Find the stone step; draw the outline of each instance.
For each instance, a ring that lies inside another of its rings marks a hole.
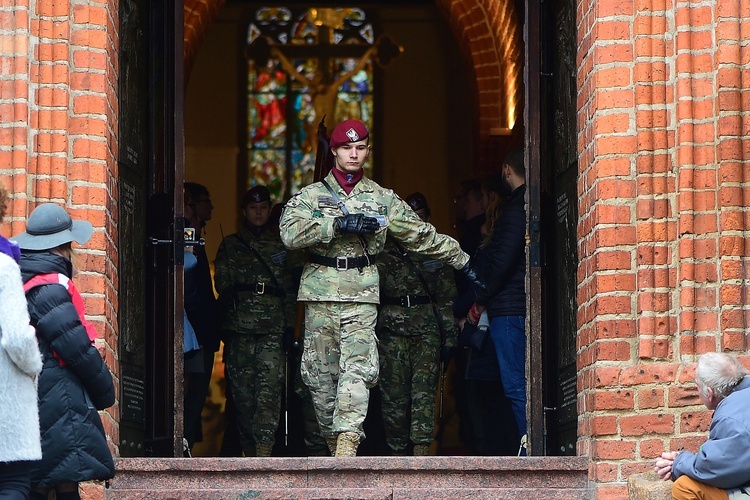
[[[116,461],[117,474],[105,491],[105,498],[128,499],[290,499],[419,499],[490,499],[522,497],[526,499],[582,499],[593,498],[588,479],[589,459],[584,457],[367,457],[345,458],[321,457],[291,458],[121,458]]]

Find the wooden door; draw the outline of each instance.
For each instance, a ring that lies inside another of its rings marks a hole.
[[[158,0],[123,0],[120,4],[120,39],[119,194],[119,347],[121,396],[120,451],[121,456],[182,456],[182,252],[183,232],[182,223],[183,139],[182,124],[183,92],[182,52],[183,10],[182,1]]]

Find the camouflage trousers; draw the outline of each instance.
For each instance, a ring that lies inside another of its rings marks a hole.
[[[310,392],[321,432],[324,438],[332,438],[343,432],[355,432],[364,439],[363,423],[368,409],[369,391],[377,382],[379,369],[377,339],[374,332],[377,316],[376,304],[333,302],[307,302],[305,309],[305,329],[304,348],[301,361],[301,375]]]
[[[294,392],[301,400],[303,415],[303,434],[308,456],[330,456],[330,451],[326,442],[321,433],[315,412],[315,410],[310,392],[306,385],[302,382],[301,374],[295,377],[294,384]]]
[[[440,339],[439,334],[407,336],[395,335],[388,328],[379,331],[381,368],[379,385],[382,396],[382,411],[386,441],[393,452],[400,453],[405,451],[409,442],[419,445],[429,445],[434,438],[436,397],[439,378],[439,359]]]
[[[234,333],[229,338],[229,352],[226,361],[226,372],[235,404],[242,448],[246,456],[253,456],[257,444],[273,445],[276,431],[279,423],[283,385],[284,356],[281,344],[281,334],[253,335],[245,335]]]

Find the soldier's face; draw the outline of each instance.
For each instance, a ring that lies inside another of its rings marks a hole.
[[[244,213],[246,221],[253,226],[260,227],[264,226],[269,221],[271,206],[269,201],[265,201],[263,202],[250,202],[244,210]]]
[[[368,156],[370,151],[367,138],[364,140],[345,144],[332,150],[335,162],[335,168],[344,173],[356,173],[362,168]]]

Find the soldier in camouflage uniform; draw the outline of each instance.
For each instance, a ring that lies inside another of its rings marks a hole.
[[[247,192],[243,199],[242,208],[245,217],[240,231],[225,238],[220,245],[215,262],[215,283],[222,307],[222,326],[227,335],[228,355],[226,360],[227,376],[235,403],[242,447],[246,456],[270,456],[279,419],[284,379],[284,351],[282,347],[283,337],[291,334],[289,328],[295,305],[293,284],[287,263],[287,253],[277,232],[269,222],[271,204],[268,188],[257,186]]]
[[[380,306],[376,331],[380,344],[380,386],[382,397],[382,410],[386,441],[394,455],[406,455],[409,439],[414,444],[413,455],[427,455],[434,435],[435,415],[435,397],[438,389],[440,356],[453,346],[456,335],[452,311],[452,304],[456,294],[456,289],[453,270],[439,261],[413,252],[408,252],[396,242],[389,239],[378,259],[378,269],[380,273]],[[405,199],[424,222],[430,222],[430,211],[425,197],[420,193],[414,193]]]
[[[378,380],[379,364],[375,328],[379,298],[379,281],[375,259],[383,250],[387,236],[397,239],[408,249],[435,258],[476,277],[468,264],[469,258],[454,239],[438,233],[432,225],[422,222],[410,207],[391,191],[363,176],[362,168],[369,154],[368,131],[359,120],[345,120],[333,130],[329,144],[334,157],[334,167],[324,180],[305,187],[286,203],[280,223],[282,241],[290,249],[308,248],[308,261],[303,271],[297,300],[305,302],[305,334],[301,370],[303,380],[310,390],[321,432],[337,456],[355,456],[359,442],[364,437],[363,422],[368,408],[369,391]]]

